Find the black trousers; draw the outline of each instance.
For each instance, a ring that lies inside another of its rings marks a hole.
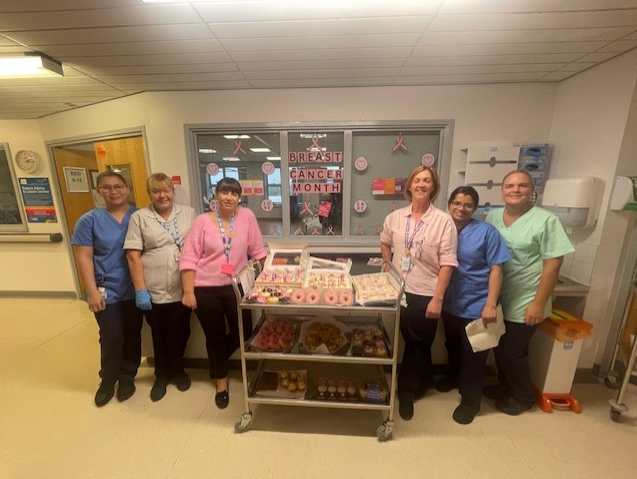
[[[425,312],[431,298],[406,292],[407,307],[401,309],[400,316],[400,330],[405,343],[404,351],[398,375],[398,392],[402,394],[418,394],[434,383],[431,349],[435,336],[438,323],[437,319],[430,319],[425,317]]]
[[[146,319],[151,328],[155,363],[155,377],[167,378],[184,372],[184,364],[183,357],[190,333],[190,325],[191,309],[185,306],[180,301],[160,304],[153,303],[151,310],[145,312]]]
[[[449,367],[448,376],[457,379],[459,388],[463,403],[474,405],[479,405],[481,401],[486,363],[489,351],[473,352],[464,327],[473,320],[448,314],[443,311],[442,316],[446,339],[445,344],[447,350]]]
[[[506,332],[500,339],[498,347],[494,349],[496,362],[498,369],[498,378],[501,383],[509,388],[514,399],[521,403],[528,404],[534,404],[536,399],[531,380],[530,369],[528,358],[529,344],[532,337],[537,329],[537,325],[529,326],[524,323],[516,323],[505,319]]]
[[[106,310],[94,313],[99,327],[101,358],[101,368],[99,374],[103,380],[112,381],[126,379],[132,379],[136,376],[141,360],[141,330],[143,319],[142,311],[137,308],[134,300],[127,300],[106,305]]]
[[[195,313],[203,329],[206,339],[206,347],[210,364],[210,377],[214,379],[223,379],[229,374],[228,359],[239,346],[238,312],[236,298],[232,285],[213,287],[195,287],[194,291],[197,302]],[[245,340],[252,334],[252,322],[251,315],[244,311],[242,315]]]

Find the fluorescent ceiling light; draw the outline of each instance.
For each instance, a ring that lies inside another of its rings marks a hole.
[[[38,53],[26,53],[23,55],[16,55],[0,57],[0,76],[6,77],[9,76],[15,77],[24,76],[62,76],[64,75],[61,63],[45,55]]]
[[[280,161],[281,159],[281,157],[279,156],[270,156],[266,157],[267,160],[276,161]]]
[[[272,151],[268,148],[264,147],[257,147],[255,148],[250,148],[251,151],[257,153],[261,153],[270,152]]]
[[[229,161],[234,162],[241,161],[240,158],[236,157],[223,157],[224,162],[225,161]]]
[[[227,139],[248,139],[251,137],[248,135],[222,135]]]
[[[197,151],[199,151],[199,153],[208,154],[212,154],[217,152],[216,150],[207,148],[201,148]]]

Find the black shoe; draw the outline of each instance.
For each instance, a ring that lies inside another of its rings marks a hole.
[[[407,421],[412,419],[414,414],[414,395],[405,393],[406,394],[399,394],[399,412],[400,416],[403,420]]]
[[[107,404],[113,397],[115,393],[115,380],[103,380],[100,385],[96,393],[95,398],[95,403],[97,407],[101,407]]]
[[[478,413],[480,409],[480,406],[461,402],[461,403],[454,411],[452,416],[454,421],[460,424],[465,425],[470,424]]]
[[[178,390],[183,392],[188,390],[191,385],[191,381],[188,375],[184,372],[180,372],[173,375],[170,381],[175,385]]]
[[[117,398],[120,403],[127,400],[135,393],[136,389],[133,379],[120,379],[118,388],[117,393]]]
[[[487,398],[493,400],[498,400],[507,396],[510,395],[510,388],[502,384],[498,383],[499,384],[485,386],[483,389],[483,395]]]
[[[533,408],[534,403],[522,403],[518,401],[511,396],[507,396],[500,399],[495,402],[495,407],[502,412],[508,415],[517,416]]]
[[[435,389],[440,392],[448,392],[454,389],[458,389],[458,382],[457,378],[448,376],[440,380],[435,382]]]
[[[222,392],[217,392],[215,396],[215,402],[216,406],[220,409],[224,409],[228,406],[229,402],[229,395],[228,391],[220,391]]]
[[[156,402],[162,399],[165,395],[168,382],[165,377],[158,377],[155,381],[151,390],[150,397],[153,402]]]

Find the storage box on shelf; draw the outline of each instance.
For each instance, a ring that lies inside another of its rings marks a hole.
[[[394,301],[372,306],[346,305],[296,304],[282,302],[256,303],[240,293],[239,284],[244,290],[251,291],[250,272],[253,278],[258,274],[258,265],[248,265],[253,270],[242,271],[233,281],[238,299],[242,374],[245,398],[245,411],[235,425],[236,432],[246,431],[251,425],[253,414],[251,407],[257,404],[380,410],[387,413],[387,418],[376,432],[380,442],[390,438],[393,428],[394,393],[397,371],[397,343],[399,336],[399,299],[402,295],[403,287],[400,273],[387,262],[382,267],[390,267],[397,288],[394,292]],[[258,310],[259,318],[252,337],[245,338],[241,318],[245,310]],[[321,394],[324,384],[335,384],[337,397],[332,400]],[[297,383],[290,383],[290,371],[302,379],[303,392]],[[257,368],[252,374],[248,372],[246,361],[257,361]],[[394,327],[388,332],[385,327],[386,316],[390,316]],[[385,380],[386,368],[391,368],[390,381]],[[273,373],[278,375],[278,383],[274,384]]]

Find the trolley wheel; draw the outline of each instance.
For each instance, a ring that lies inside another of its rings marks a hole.
[[[615,390],[620,389],[621,385],[620,383],[615,376],[607,376],[604,380],[605,385],[609,388]]]
[[[377,437],[380,442],[384,442],[390,439],[392,435],[393,427],[393,422],[389,421],[385,421],[382,425],[378,427],[377,431]]]
[[[245,432],[250,428],[252,421],[252,413],[244,413],[241,417],[235,424],[235,432],[237,433],[241,433]]]
[[[610,413],[610,417],[613,422],[617,422],[618,421],[620,416],[621,416],[621,412],[615,409],[611,408]]]

